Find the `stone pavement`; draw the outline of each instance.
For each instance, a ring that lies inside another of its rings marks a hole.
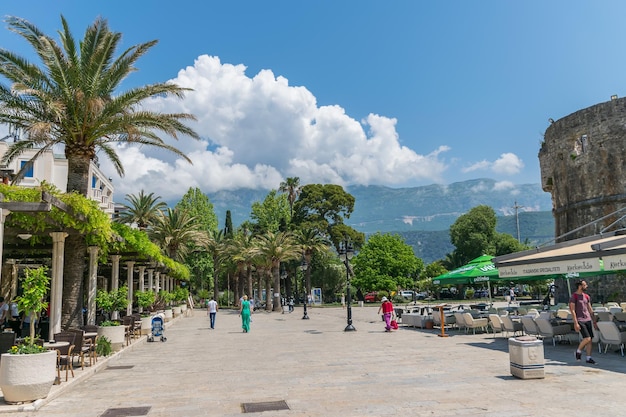
[[[253,416],[558,416],[625,416],[626,400],[620,393],[626,382],[626,358],[615,352],[594,356],[599,364],[595,366],[574,362],[574,346],[545,344],[545,379],[518,379],[510,375],[507,338],[482,334],[468,335],[454,331],[446,338],[437,337],[438,330],[405,329],[386,334],[375,306],[352,309],[356,332],[344,332],[346,311],[341,308],[309,308],[310,320],[301,320],[302,308],[291,314],[255,312],[250,333],[242,334],[237,311],[220,310],[214,331],[210,329],[205,311],[196,310],[193,316],[176,319],[166,330],[168,342],[140,343],[104,363],[89,377],[66,387],[37,411],[11,412],[5,415],[28,416],[91,417],[141,414],[114,414],[115,408],[144,407],[148,416],[238,416],[243,414],[242,403],[257,403],[284,400],[289,409],[245,414]]]

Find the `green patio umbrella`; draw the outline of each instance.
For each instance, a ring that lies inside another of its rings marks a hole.
[[[489,255],[483,255],[474,259],[467,264],[454,270],[433,278],[432,282],[436,285],[461,284],[473,284],[486,282],[488,286],[489,300],[490,305],[492,305],[492,298],[490,282],[495,281],[501,282],[508,281],[508,279],[499,277],[497,269],[492,261],[493,256]]]

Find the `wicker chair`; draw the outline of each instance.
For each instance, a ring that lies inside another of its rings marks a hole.
[[[65,381],[69,380],[68,379],[68,371],[71,372],[72,377],[74,377],[73,366],[73,362],[72,353],[75,346],[71,344],[56,349],[57,353],[57,377],[60,382],[60,373],[63,368],[65,371]]]

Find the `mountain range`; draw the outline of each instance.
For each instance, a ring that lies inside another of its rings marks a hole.
[[[344,189],[356,198],[354,210],[350,218],[345,220],[346,224],[366,234],[393,232],[400,234],[414,249],[415,253],[426,263],[442,258],[454,249],[449,240],[448,229],[460,215],[479,205],[490,205],[498,216],[497,230],[517,237],[519,224],[519,236],[521,241],[536,245],[554,238],[554,220],[551,213],[552,206],[550,194],[543,191],[539,184],[514,185],[483,178],[443,185],[433,185],[405,188],[393,188],[382,186],[349,186]],[[222,191],[207,194],[222,224],[227,210],[231,211],[232,223],[236,226],[249,219],[252,202],[263,200],[267,196],[268,190],[241,189],[234,191]]]

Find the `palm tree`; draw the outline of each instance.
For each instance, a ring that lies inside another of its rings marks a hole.
[[[224,234],[222,230],[217,231],[213,230],[208,232],[208,234],[205,246],[212,257],[213,262],[214,296],[215,301],[219,298],[219,290],[218,286],[219,272],[219,268],[225,254],[226,254],[226,250]]]
[[[180,133],[198,139],[198,134],[182,122],[195,118],[187,113],[161,113],[143,108],[142,104],[155,97],[171,96],[182,98],[186,90],[173,83],[159,83],[132,88],[126,91],[119,90],[122,81],[135,70],[135,63],[156,44],[156,40],[132,46],[115,58],[122,35],[111,31],[106,20],[99,18],[87,29],[82,40],[78,43],[71,32],[67,21],[61,16],[60,44],[28,21],[15,17],[7,17],[8,27],[29,43],[41,62],[41,67],[8,50],[0,49],[0,74],[12,84],[0,84],[0,123],[8,124],[26,133],[24,140],[13,142],[0,163],[7,164],[17,158],[27,149],[38,149],[31,161],[56,146],[63,146],[68,163],[67,192],[77,192],[87,197],[90,165],[98,151],[109,158],[121,176],[125,173],[113,144],[120,143],[147,145],[168,150],[189,161],[183,153],[160,139],[159,132],[177,138]],[[87,248],[85,237],[71,232],[65,243],[66,251],[64,273],[62,328],[77,327],[82,324],[82,286]]]
[[[159,245],[165,254],[176,261],[183,262],[194,246],[205,245],[208,239],[205,232],[199,230],[199,227],[195,220],[187,211],[180,209],[174,209],[168,208],[166,212],[160,212],[155,218],[152,229],[149,231],[149,235],[152,240]]]
[[[259,235],[255,237],[255,245],[251,250],[251,255],[258,256],[266,261],[270,268],[274,289],[273,310],[278,312],[281,308],[280,297],[280,262],[298,259],[301,255],[301,250],[292,233],[288,232],[281,232],[275,233],[271,232],[267,232],[263,235]]]
[[[232,238],[227,241],[227,254],[236,265],[237,267],[237,271],[236,275],[243,277],[239,280],[242,284],[240,288],[242,294],[236,294],[236,300],[246,292],[251,299],[253,295],[252,280],[252,270],[253,258],[250,253],[250,249],[253,243],[253,239],[251,235],[242,231],[238,231]]]
[[[125,199],[130,203],[127,205],[123,205],[124,211],[122,211],[116,221],[126,224],[136,224],[139,230],[144,230],[153,223],[158,215],[167,207],[166,203],[162,201],[157,201],[162,197],[158,196],[154,197],[154,193],[144,194],[144,190],[141,190],[138,195],[126,194]]]
[[[285,193],[285,192],[289,195],[287,196],[290,206],[290,215],[293,219],[293,206],[298,197],[300,193],[300,181],[299,177],[288,177],[285,181],[281,182],[279,187],[279,191]]]
[[[306,281],[306,289],[305,302],[307,302],[308,297],[311,293],[311,260],[314,253],[328,249],[330,243],[317,229],[307,228],[298,231],[295,235],[296,241],[301,248],[304,259],[308,266],[305,271]]]

